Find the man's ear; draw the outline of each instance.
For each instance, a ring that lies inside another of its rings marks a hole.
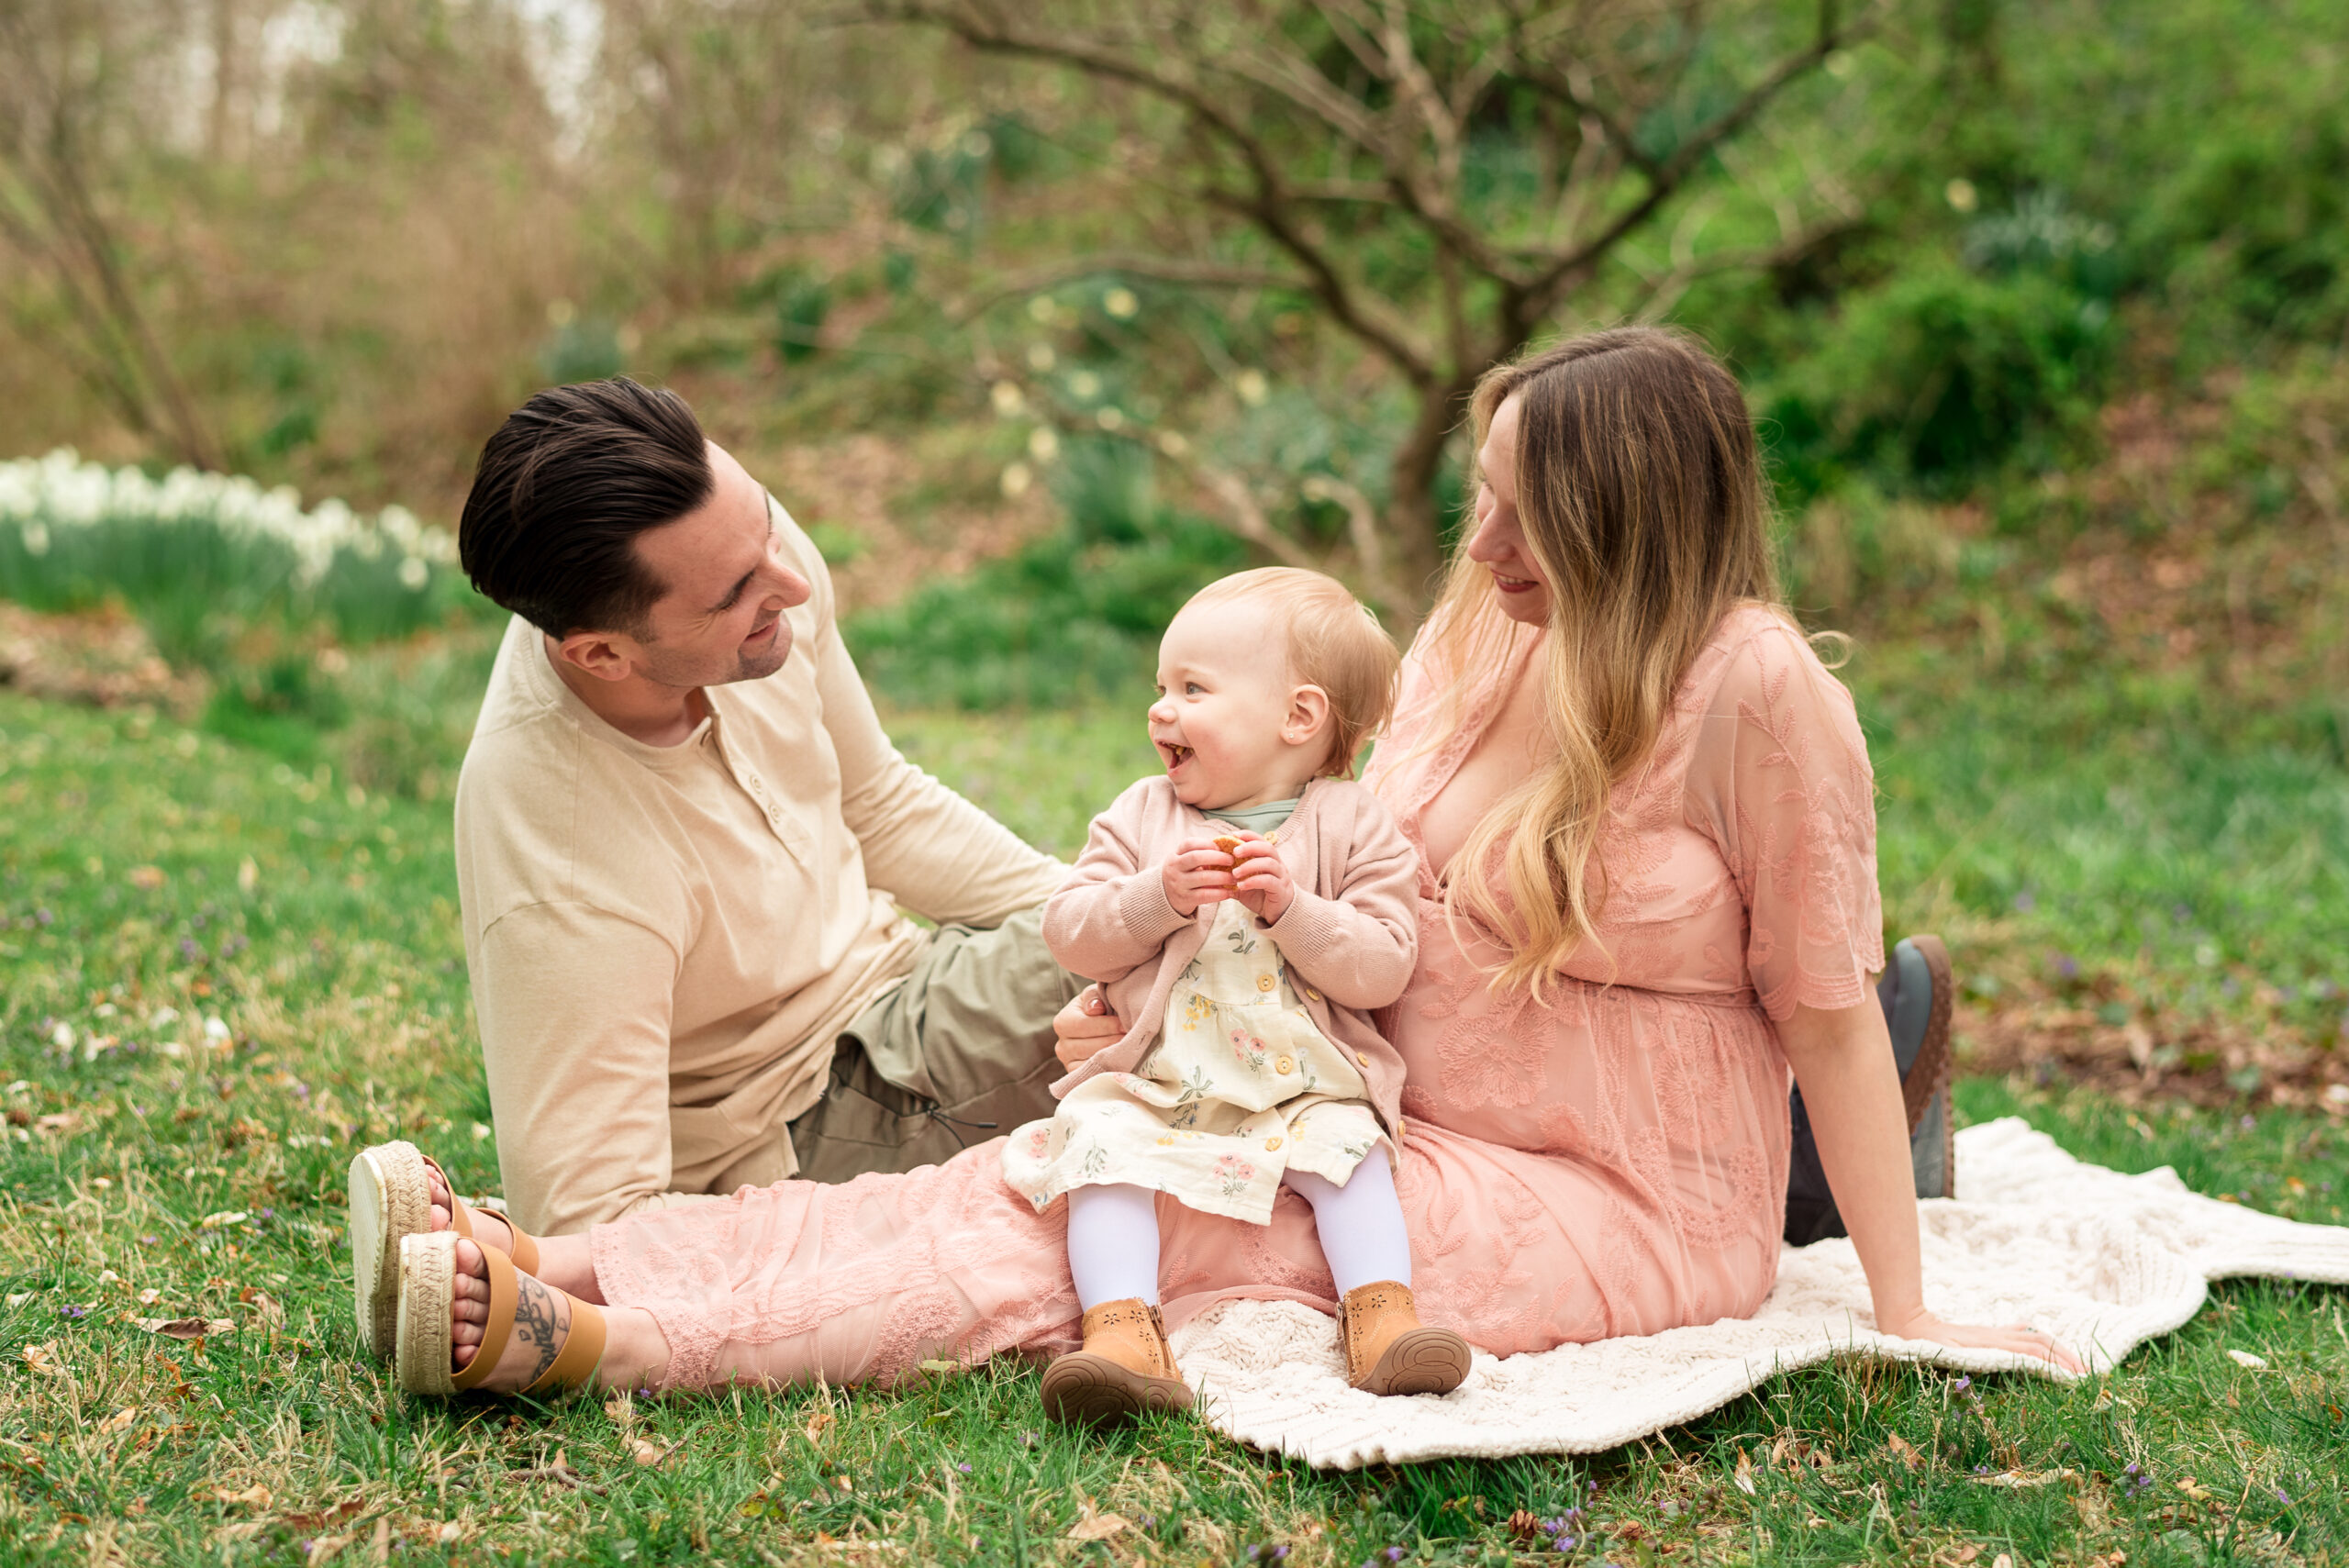
[[[637,670],[635,641],[622,634],[577,631],[555,642],[556,656],[590,676],[611,683],[625,679]]]
[[[1318,686],[1308,684],[1293,689],[1290,708],[1282,728],[1283,741],[1294,746],[1306,744],[1325,729],[1333,711],[1327,692]]]

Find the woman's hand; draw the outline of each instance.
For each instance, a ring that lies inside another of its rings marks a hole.
[[[1055,1053],[1063,1065],[1073,1069],[1120,1038],[1126,1032],[1124,1025],[1110,1009],[1098,986],[1088,986],[1074,998],[1054,1017]]]
[[[1241,840],[1232,856],[1235,898],[1265,924],[1275,924],[1286,914],[1293,899],[1294,883],[1274,843],[1252,832],[1244,830],[1239,836]]]
[[[2009,1350],[2045,1359],[2066,1370],[2080,1371],[2078,1359],[2048,1337],[2025,1328],[1994,1329],[1948,1323],[1926,1308],[1923,1300],[1913,1170],[1906,1137],[1901,1085],[1883,1013],[1873,997],[1849,1008],[1828,1010],[1801,1006],[1776,1028],[1781,1045],[1803,1095],[1829,1184],[1870,1286],[1877,1326],[1884,1333],[1959,1346]]]
[[[2009,1351],[2045,1360],[2065,1371],[2076,1373],[2086,1370],[2077,1355],[2048,1335],[2021,1325],[1997,1328],[1952,1323],[1920,1307],[1903,1321],[1889,1324],[1879,1318],[1878,1331],[1896,1338],[1929,1341],[1954,1347],[1977,1348]]]
[[[1184,840],[1161,868],[1167,904],[1178,914],[1188,917],[1204,906],[1218,903],[1235,891],[1231,874],[1233,857],[1219,848],[1211,838],[1196,838]]]

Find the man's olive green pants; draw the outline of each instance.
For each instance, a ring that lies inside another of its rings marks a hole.
[[[1052,1018],[1085,984],[1054,962],[1041,936],[1041,906],[1017,913],[996,929],[942,926],[906,981],[855,1017],[840,1037],[824,1098],[789,1124],[801,1179],[838,1184],[867,1172],[900,1172],[944,1161],[963,1149],[1053,1113],[1057,1104],[1048,1088],[1065,1070],[1053,1054]]]

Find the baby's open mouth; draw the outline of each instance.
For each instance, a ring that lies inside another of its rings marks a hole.
[[[1163,759],[1167,771],[1172,772],[1177,769],[1193,755],[1193,749],[1170,742],[1160,741],[1155,743]]]

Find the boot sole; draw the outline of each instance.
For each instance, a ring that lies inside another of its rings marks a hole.
[[[1926,933],[1909,939],[1927,964],[1932,984],[1931,1008],[1923,1041],[1903,1090],[1909,1128],[1913,1134],[1938,1095],[1942,1099],[1943,1168],[1943,1197],[1954,1198],[1954,1117],[1950,1097],[1954,1071],[1952,1024],[1954,1006],[1953,967],[1946,947],[1939,937]]]
[[[1047,1416],[1063,1424],[1100,1428],[1123,1424],[1144,1414],[1186,1411],[1192,1406],[1192,1393],[1180,1379],[1151,1376],[1133,1372],[1106,1356],[1079,1351],[1055,1360],[1043,1375],[1041,1398]]]
[[[1357,1386],[1377,1396],[1450,1393],[1464,1382],[1472,1367],[1472,1350],[1462,1337],[1448,1330],[1424,1327],[1404,1332],[1389,1345],[1366,1377]]]

